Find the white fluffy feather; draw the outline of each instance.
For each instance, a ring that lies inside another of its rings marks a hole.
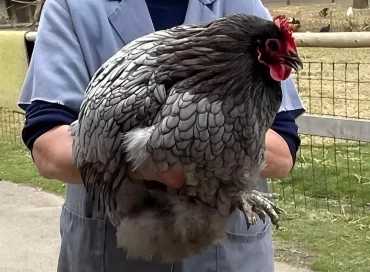
[[[146,146],[154,129],[154,125],[153,127],[135,129],[124,134],[123,141],[127,154],[126,159],[131,165],[133,171],[137,170],[146,161],[149,156],[149,154],[146,149]]]

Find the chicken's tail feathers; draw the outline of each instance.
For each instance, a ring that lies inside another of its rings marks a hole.
[[[154,130],[154,126],[150,127],[142,128],[135,129],[124,134],[123,139],[123,144],[126,154],[126,159],[131,165],[131,169],[134,171],[138,169],[146,161],[150,154],[148,152],[146,147]]]

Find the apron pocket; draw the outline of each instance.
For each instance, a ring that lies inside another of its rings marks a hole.
[[[244,215],[240,212],[236,212],[234,215],[226,232],[224,241],[217,246],[217,272],[273,272],[274,270],[273,250],[271,232],[270,220],[266,220],[266,224],[264,224],[259,220],[258,224],[251,226],[248,231]]]
[[[61,246],[57,272],[104,272],[104,256],[105,234],[105,220],[88,218],[84,217],[73,212],[64,205],[63,206],[60,220]]]

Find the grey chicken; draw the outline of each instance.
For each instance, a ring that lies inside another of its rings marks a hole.
[[[293,69],[298,70],[302,66],[287,20],[270,21],[243,14],[235,14],[207,23],[180,26],[146,35],[129,43],[103,64],[93,77],[86,91],[86,96],[81,106],[78,120],[71,124],[71,133],[74,137],[73,156],[88,192],[100,209],[104,209],[112,223],[117,227],[118,246],[126,249],[129,257],[170,262],[185,258],[200,252],[223,238],[229,216],[238,208],[244,212],[248,226],[256,223],[258,217],[264,220],[267,214],[276,225],[281,211],[262,194],[256,191],[259,174],[265,165],[264,149],[265,135],[274,119],[282,100],[281,81],[287,79]],[[171,167],[181,167],[186,175],[186,187],[177,190],[148,185],[156,182],[133,182],[127,174],[131,170],[145,171],[154,163],[161,172]]]

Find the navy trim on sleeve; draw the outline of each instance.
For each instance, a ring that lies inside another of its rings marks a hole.
[[[59,104],[46,102],[37,100],[33,102],[27,107],[25,115],[26,118],[25,125],[22,131],[22,139],[25,144],[30,151],[32,151],[35,140],[43,134],[57,126],[64,125],[69,125],[78,118],[78,113],[68,107]]]
[[[284,111],[277,113],[277,114],[271,128],[273,130],[281,136],[286,142],[289,148],[293,161],[293,165],[295,164],[297,155],[297,152],[301,143],[300,136],[299,138],[298,131],[298,127],[295,121],[294,114],[290,111]]]

